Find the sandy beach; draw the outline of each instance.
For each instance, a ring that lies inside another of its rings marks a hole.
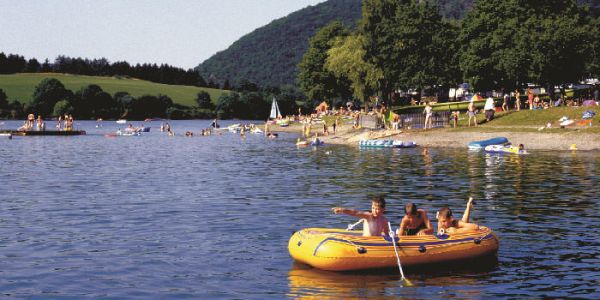
[[[472,141],[483,140],[499,136],[508,138],[512,144],[524,144],[526,149],[537,150],[553,150],[570,151],[571,145],[575,144],[577,149],[581,151],[600,150],[600,135],[595,133],[588,133],[567,129],[562,132],[513,132],[506,130],[494,130],[494,132],[485,132],[494,127],[481,126],[482,131],[455,131],[449,128],[441,128],[426,130],[384,130],[354,129],[348,125],[343,125],[336,133],[323,136],[319,131],[319,137],[327,144],[335,144],[356,145],[360,140],[369,139],[389,139],[401,141],[415,141],[419,146],[432,147],[466,148],[468,143]],[[287,127],[273,126],[270,130],[284,132],[294,132],[301,134],[302,127],[298,125]]]

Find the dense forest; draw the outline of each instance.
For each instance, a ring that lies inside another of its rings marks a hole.
[[[340,20],[345,26],[354,28],[361,17],[362,0],[331,0],[323,3],[305,8],[255,30],[232,44],[229,48],[214,55],[196,68],[205,77],[222,84],[227,81],[235,85],[244,79],[256,83],[261,86],[279,86],[283,84],[297,85],[296,79],[298,74],[297,66],[308,47],[308,41],[319,29],[334,20]],[[469,11],[473,9],[474,0],[426,0],[431,4],[436,4],[440,15],[446,19],[463,19]],[[600,1],[594,0],[579,0],[578,4],[588,4],[600,11]]]
[[[448,89],[466,81],[477,91],[512,91],[525,88],[531,83],[543,86],[553,100],[555,87],[577,82],[586,78],[597,78],[600,74],[600,18],[586,7],[579,6],[575,0],[531,1],[475,0],[472,7],[462,21],[452,21],[442,16],[436,6],[426,1],[363,0],[362,17],[357,28],[353,30],[338,22],[332,22],[318,31],[309,41],[309,47],[299,64],[298,84],[309,99],[322,99],[334,104],[340,99],[356,99],[368,101],[372,95],[380,95],[384,102],[394,105],[404,92],[412,90],[417,97],[427,94],[443,99],[448,97]]]

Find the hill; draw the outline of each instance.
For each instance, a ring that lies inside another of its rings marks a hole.
[[[196,68],[203,77],[209,79],[214,76],[221,85],[227,79],[236,86],[244,79],[249,80],[262,86],[279,86],[285,84],[295,84],[297,72],[297,65],[308,48],[308,41],[316,32],[320,28],[334,20],[340,20],[347,26],[355,27],[361,15],[361,0],[331,0],[314,6],[307,7],[282,18],[278,19],[263,27],[257,29],[236,41],[227,49],[217,53]]]
[[[222,85],[227,79],[237,87],[242,80],[248,80],[263,86],[280,86],[284,84],[296,85],[297,66],[308,47],[308,41],[319,29],[334,20],[340,20],[347,26],[355,28],[361,17],[361,0],[330,0],[317,5],[306,7],[287,16],[276,20],[265,26],[257,29],[241,38],[225,50],[217,53],[202,63],[196,68],[204,78],[215,80]],[[461,18],[472,8],[473,0],[430,0],[437,3],[443,16],[453,19]]]
[[[154,95],[162,94],[170,97],[174,103],[189,106],[194,106],[197,93],[203,90],[209,93],[214,103],[223,93],[227,93],[227,91],[208,88],[201,88],[193,86],[174,85],[160,84],[142,80],[119,77],[103,77],[49,73],[17,73],[19,74],[0,75],[0,89],[4,90],[9,100],[16,100],[26,103],[30,102],[35,87],[45,78],[55,78],[62,82],[66,88],[74,92],[90,84],[95,84],[101,87],[105,91],[112,95],[117,92],[127,92],[135,97],[146,95]]]
[[[280,86],[284,84],[296,85],[297,66],[308,47],[308,40],[323,26],[334,20],[340,20],[347,26],[355,27],[361,16],[361,0],[330,0],[323,3],[305,8],[279,19],[244,36],[223,51],[217,53],[196,67],[203,77],[221,84],[228,80],[237,87],[242,80],[248,80],[262,86]],[[474,0],[427,0],[438,5],[441,15],[448,19],[462,19],[472,9]],[[589,4],[596,12],[600,5],[597,0],[578,0],[578,4]]]

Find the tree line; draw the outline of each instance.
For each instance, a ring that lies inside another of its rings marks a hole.
[[[207,81],[196,71],[192,69],[184,70],[184,69],[164,64],[159,65],[146,63],[132,65],[125,61],[117,61],[113,63],[104,58],[96,59],[80,58],[76,58],[60,55],[52,63],[47,59],[41,63],[35,57],[27,60],[22,56],[17,54],[7,54],[0,52],[0,74],[51,72],[93,76],[120,76],[136,78],[150,81],[158,83],[180,85],[189,85],[201,87],[220,88],[219,84],[211,78]],[[224,88],[228,89],[230,87],[226,86]]]
[[[428,1],[404,0],[362,0],[362,16],[357,29],[353,30],[338,22],[333,22],[322,28],[311,38],[308,49],[299,65],[298,84],[308,98],[330,100],[351,97],[362,100],[373,94],[380,94],[386,102],[398,96],[397,91],[415,90],[419,92],[441,93],[463,82],[468,82],[478,91],[504,90],[510,91],[533,82],[553,91],[553,86],[576,82],[584,78],[600,76],[600,17],[595,15],[585,6],[578,6],[575,0],[530,1],[504,0],[475,0],[474,5],[463,20],[447,20],[441,16],[437,6]]]
[[[289,86],[278,88],[262,89],[252,82],[242,81],[238,90],[230,93],[223,93],[215,102],[205,90],[197,93],[194,106],[186,106],[174,103],[168,95],[147,95],[135,97],[127,92],[117,92],[113,95],[103,91],[101,87],[95,84],[90,84],[74,92],[66,88],[63,83],[54,78],[45,78],[34,89],[31,103],[22,103],[17,100],[9,100],[5,92],[0,88],[0,118],[20,119],[31,113],[47,118],[70,114],[79,119],[85,120],[126,118],[133,120],[143,120],[147,118],[196,119],[216,118],[229,119],[233,118],[258,120],[267,119],[270,111],[272,99],[276,98],[283,114],[292,114],[297,112],[299,108],[305,112],[311,111],[316,103],[306,101],[302,93],[296,88]]]

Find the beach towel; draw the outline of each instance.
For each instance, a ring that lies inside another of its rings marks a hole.
[[[592,100],[587,100],[583,101],[582,105],[585,106],[596,106],[598,105],[596,101]]]
[[[585,110],[587,111],[584,111],[582,115],[582,119],[591,119],[595,116],[595,112],[590,110]]]

